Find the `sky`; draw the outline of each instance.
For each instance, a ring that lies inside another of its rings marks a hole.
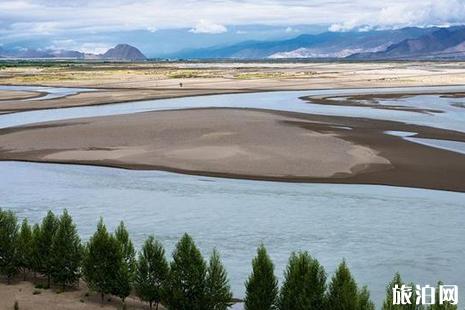
[[[19,48],[36,48],[71,49],[85,52],[100,53],[118,43],[134,44],[150,56],[164,55],[182,49],[228,44],[248,40],[264,40],[293,37],[305,33],[315,33],[327,31],[362,31],[397,28],[409,26],[444,26],[465,23],[465,0],[273,0],[98,0],[0,0],[0,46]]]

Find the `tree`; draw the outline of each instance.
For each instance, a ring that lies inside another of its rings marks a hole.
[[[35,232],[39,234],[35,236],[34,247],[34,256],[36,260],[37,266],[37,270],[43,274],[47,277],[47,287],[50,287],[51,281],[51,277],[53,266],[53,259],[51,253],[52,243],[53,237],[58,227],[58,220],[52,212],[48,211],[47,215],[43,218],[39,231]]]
[[[17,219],[15,215],[12,211],[4,211],[0,208],[0,273],[7,276],[7,283],[10,284],[11,282],[11,278],[17,274],[18,270],[18,263],[19,261],[17,245],[18,233],[18,226]]]
[[[22,269],[23,273],[23,279],[26,281],[27,271],[33,269],[33,236],[31,227],[28,222],[27,218],[23,219],[21,227],[18,238],[18,254],[19,262],[18,266]]]
[[[177,244],[173,254],[173,260],[170,267],[169,292],[167,298],[168,309],[175,310],[184,310],[182,309],[197,310],[204,309],[206,288],[205,281],[207,266],[200,252],[192,239],[188,234],[184,234]]]
[[[399,273],[396,273],[393,279],[388,285],[386,289],[386,297],[383,303],[382,310],[424,310],[424,306],[420,305],[416,305],[416,299],[417,297],[415,287],[413,283],[409,284],[408,286],[413,288],[412,295],[410,299],[412,304],[403,305],[393,304],[393,290],[397,285],[400,289],[404,284]]]
[[[274,274],[274,266],[263,244],[257,250],[257,256],[252,261],[252,272],[245,284],[246,288],[245,305],[245,310],[267,310],[276,308],[278,291],[278,282]]]
[[[359,301],[358,309],[361,310],[375,310],[375,306],[373,302],[370,299],[370,294],[367,287],[365,286],[359,291],[358,296],[358,303]]]
[[[153,236],[149,236],[144,245],[138,257],[134,285],[137,296],[142,300],[149,303],[151,310],[154,302],[157,310],[158,310],[158,306],[164,297],[166,289],[166,285],[169,273],[169,266],[165,256],[165,251],[160,242],[156,240]]]
[[[331,282],[329,285],[328,298],[327,296],[328,308],[334,310],[357,310],[358,306],[358,292],[357,285],[352,276],[344,260],[338,267],[335,274],[332,278]]]
[[[290,258],[287,268],[284,275],[284,281],[279,298],[279,310],[285,310],[316,309],[321,310],[325,309],[326,275],[324,269],[317,260],[312,258],[306,251],[299,253],[293,253]]]
[[[83,265],[83,273],[86,281],[90,288],[98,292],[101,296],[101,302],[104,303],[104,295],[112,292],[116,284],[116,276],[121,267],[122,257],[119,244],[115,237],[108,233],[108,232],[101,218],[97,226],[97,230],[87,243],[84,256]]]
[[[119,243],[121,248],[123,259],[128,268],[129,271],[132,275],[135,271],[136,267],[136,253],[132,242],[130,238],[129,239],[129,234],[122,220],[119,225],[115,231],[114,235],[116,239]]]
[[[210,257],[208,268],[207,270],[206,283],[206,302],[205,309],[212,310],[225,310],[232,306],[231,299],[232,301],[232,294],[226,270],[225,269],[221,262],[219,254],[215,249]]]
[[[129,234],[123,222],[121,222],[115,231],[114,235],[119,245],[122,260],[121,265],[115,276],[116,283],[112,291],[113,294],[121,298],[124,304],[126,297],[130,294],[134,277],[135,267],[135,251],[132,242],[129,237]]]
[[[52,244],[50,252],[51,254],[52,267],[51,274],[54,282],[62,285],[63,291],[66,286],[76,283],[80,277],[80,269],[82,258],[82,248],[76,227],[73,222],[71,217],[65,209],[59,220],[58,227],[52,239]]]
[[[428,307],[428,310],[456,310],[458,309],[457,305],[454,305],[449,302],[450,301],[445,302],[442,304],[440,304],[440,286],[444,284],[440,281],[439,281],[436,288],[435,297],[435,304]]]
[[[122,262],[120,265],[118,270],[114,276],[114,284],[111,293],[116,296],[118,296],[122,301],[124,305],[126,299],[130,295],[132,288],[132,276],[131,272],[128,268],[128,265]]]
[[[32,230],[32,247],[31,252],[32,250],[32,255],[31,259],[32,259],[31,263],[31,267],[34,272],[34,278],[36,277],[36,273],[40,270],[41,263],[42,261],[40,257],[39,250],[39,242],[41,233],[40,230],[40,225],[36,223],[36,224],[33,225]]]

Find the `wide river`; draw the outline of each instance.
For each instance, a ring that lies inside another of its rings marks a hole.
[[[229,273],[235,297],[243,297],[244,283],[251,269],[250,262],[258,245],[264,242],[276,266],[276,274],[281,278],[291,250],[307,250],[323,264],[330,276],[340,261],[345,257],[359,284],[368,285],[374,299],[379,306],[384,296],[386,284],[398,270],[406,280],[421,284],[434,284],[439,280],[465,288],[465,194],[451,192],[382,186],[314,184],[298,184],[224,179],[181,175],[154,171],[132,171],[99,167],[9,162],[0,162],[0,207],[14,210],[20,218],[28,216],[35,223],[50,209],[60,213],[65,207],[71,212],[84,241],[93,233],[99,217],[103,216],[111,230],[124,219],[138,247],[149,234],[153,234],[163,242],[169,255],[176,242],[185,231],[192,234],[205,256],[215,247],[220,251]],[[313,91],[214,96],[151,101],[92,107],[36,111],[0,116],[0,128],[49,120],[67,119],[86,116],[109,115],[175,108],[218,106],[251,107],[325,114],[357,116],[389,119],[464,131],[465,125],[464,109],[457,106],[461,99],[445,99],[430,95],[404,99],[411,105],[420,106],[440,105],[445,112],[433,115],[355,107],[328,107],[305,103],[296,97],[311,94],[319,94],[324,91]],[[381,90],[357,90],[357,92],[372,92]],[[423,91],[437,91],[430,87]],[[334,90],[335,94],[348,92]],[[465,90],[459,87],[450,90]]]

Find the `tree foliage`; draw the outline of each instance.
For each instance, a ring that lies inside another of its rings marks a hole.
[[[246,310],[267,310],[276,308],[278,291],[278,282],[274,274],[274,266],[263,244],[257,250],[257,256],[252,261],[252,272],[245,284],[246,288],[245,304],[244,305]]]
[[[121,253],[121,262],[118,270],[115,276],[115,285],[111,293],[121,298],[124,302],[126,297],[131,293],[133,278],[134,280],[135,266],[135,250],[131,240],[130,240],[128,232],[123,222],[121,222],[115,231],[114,235],[119,245]]]
[[[358,296],[358,309],[361,310],[375,310],[375,306],[373,302],[372,302],[370,298],[370,294],[366,285],[359,291]]]
[[[18,251],[18,267],[22,269],[23,273],[23,279],[26,280],[26,276],[28,271],[33,269],[33,236],[31,227],[28,222],[26,217],[22,222],[19,234],[17,243]]]
[[[206,300],[205,309],[210,310],[226,310],[231,306],[232,294],[226,270],[225,269],[221,262],[219,254],[215,249],[210,257],[209,264],[207,269],[206,282]]]
[[[53,237],[58,227],[59,222],[55,215],[49,210],[47,214],[43,219],[39,230],[35,229],[34,240],[34,258],[36,262],[36,271],[37,271],[43,274],[47,277],[47,286],[50,287],[54,261],[51,253]]]
[[[167,305],[169,310],[203,310],[206,296],[206,286],[205,282],[207,266],[200,252],[192,239],[188,234],[184,234],[177,244],[173,254],[173,260],[170,265],[169,288],[169,292],[167,296]]]
[[[12,211],[5,211],[0,209],[0,273],[7,276],[8,285],[12,278],[17,274],[18,270],[18,266],[19,258],[17,245],[18,235],[18,231],[19,229],[17,219],[15,215]]]
[[[165,256],[165,251],[160,242],[156,240],[153,236],[149,236],[139,254],[137,262],[137,266],[134,284],[137,296],[142,300],[149,303],[151,310],[155,302],[157,310],[159,304],[165,296],[166,290],[166,286],[169,273],[169,266]]]
[[[334,276],[333,276],[329,285],[327,303],[328,301],[328,308],[336,310],[357,310],[358,306],[358,292],[357,285],[350,272],[344,260],[338,267]]]
[[[122,257],[119,244],[115,237],[108,233],[108,232],[101,218],[97,226],[97,230],[86,245],[83,263],[83,269],[84,277],[90,287],[99,293],[103,304],[104,295],[112,292],[117,284],[116,281],[116,276],[121,267]]]
[[[51,251],[50,249],[52,264],[51,275],[54,282],[61,285],[64,290],[67,285],[73,285],[80,279],[80,268],[82,260],[82,248],[76,227],[66,209],[58,220],[58,227],[52,239]]]
[[[290,258],[287,268],[284,275],[284,282],[281,289],[279,299],[279,309],[282,310],[316,310],[325,309],[326,274],[323,268],[316,259],[314,259],[305,251],[300,253],[293,253]]]

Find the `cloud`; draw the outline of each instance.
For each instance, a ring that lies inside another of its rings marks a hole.
[[[93,34],[141,30],[146,31],[169,29],[191,29],[191,33],[223,33],[228,30],[224,25],[238,26],[251,25],[264,25],[290,27],[301,25],[327,25],[331,31],[346,31],[354,29],[391,28],[410,26],[442,25],[464,23],[465,19],[465,0],[392,0],[388,2],[384,0],[247,0],[187,0],[183,1],[161,0],[103,0],[97,1],[85,0],[0,0],[0,41],[4,42],[30,38],[35,39],[42,36],[59,37],[87,36]]]
[[[202,19],[195,25],[196,26],[188,31],[194,33],[200,34],[198,33],[211,34],[218,34],[222,33],[227,32],[227,28],[224,26],[220,24],[213,23],[209,21]]]

